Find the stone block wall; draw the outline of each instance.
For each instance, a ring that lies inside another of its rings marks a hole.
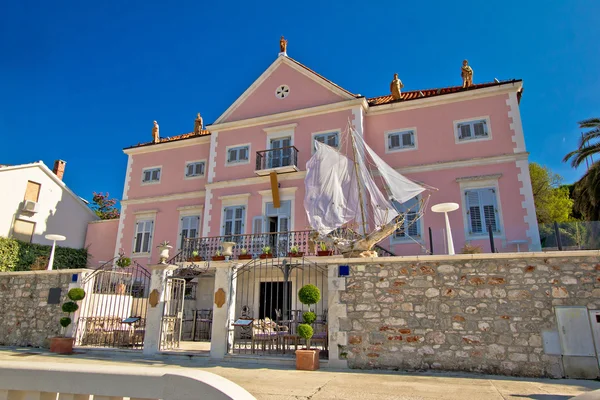
[[[501,255],[459,255],[444,259],[439,256],[404,259],[387,258],[363,264],[353,264],[340,299],[347,309],[347,318],[340,318],[340,331],[346,332],[347,340],[338,346],[340,357],[346,357],[350,368],[377,368],[406,370],[437,369],[539,377],[562,377],[561,356],[544,354],[541,331],[557,329],[553,305],[587,306],[590,310],[600,308],[600,252],[573,253],[568,255],[525,254]]]
[[[72,282],[72,274],[80,274],[85,270],[74,270],[13,272],[7,273],[0,273],[0,346],[23,346],[48,347],[47,339],[61,334],[60,318],[66,315],[62,312],[61,307],[66,298],[69,288],[79,285]],[[61,288],[61,302],[57,304],[48,304],[47,302],[50,288]]]

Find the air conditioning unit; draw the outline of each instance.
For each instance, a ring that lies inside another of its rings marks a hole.
[[[34,201],[29,200],[25,200],[23,207],[23,211],[31,212],[34,213],[38,211],[38,203]]]

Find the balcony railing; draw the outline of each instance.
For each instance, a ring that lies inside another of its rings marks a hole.
[[[255,172],[259,175],[267,175],[270,171],[275,170],[279,172],[291,172],[298,171],[297,162],[298,150],[293,146],[260,151],[257,152],[256,163],[256,168]]]
[[[311,230],[299,231],[281,232],[258,234],[247,234],[209,237],[195,238],[185,238],[182,251],[173,258],[172,262],[201,261],[209,261],[221,247],[222,242],[233,242],[237,244],[233,246],[233,259],[238,259],[242,253],[242,249],[245,249],[247,255],[253,258],[258,258],[263,252],[263,247],[268,246],[273,257],[287,257],[293,245],[298,247],[298,252],[305,256],[316,256],[319,249],[318,243],[312,241],[310,238],[312,232]],[[395,256],[391,252],[379,246],[374,247],[379,256]],[[340,255],[338,249],[333,249],[332,255]]]

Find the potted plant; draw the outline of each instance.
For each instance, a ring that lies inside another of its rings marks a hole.
[[[159,263],[161,264],[165,264],[169,258],[169,251],[172,247],[169,242],[170,241],[164,241],[157,246],[158,250],[159,248]]]
[[[203,261],[202,257],[200,256],[198,251],[194,250],[192,253],[192,256],[187,259],[188,262],[199,261]]]
[[[320,242],[319,246],[319,250],[317,251],[317,255],[320,256],[331,256],[333,253],[333,251],[328,249],[328,248],[325,242]]]
[[[309,284],[302,287],[298,293],[298,297],[301,303],[308,306],[308,311],[303,313],[302,315],[304,323],[299,325],[297,329],[298,335],[306,340],[306,348],[296,350],[296,368],[299,370],[315,370],[319,369],[319,349],[312,349],[310,346],[310,340],[314,333],[313,329],[311,325],[316,319],[316,314],[311,311],[311,305],[319,302],[321,296],[320,291],[315,285]]]
[[[273,258],[273,255],[271,254],[271,250],[270,246],[265,246],[263,247],[262,248],[262,254],[259,256],[261,260],[262,259]]]
[[[240,251],[240,255],[238,257],[239,260],[247,260],[252,259],[252,255],[247,253],[247,249],[246,248],[242,248]]]
[[[67,328],[72,322],[70,315],[79,309],[79,307],[76,302],[85,299],[85,291],[80,288],[72,288],[67,294],[67,296],[70,301],[65,302],[62,306],[62,311],[69,315],[60,319],[61,330],[65,333]],[[54,353],[63,354],[72,354],[73,351],[74,337],[68,337],[63,334],[63,336],[54,337],[50,338],[50,351]]]
[[[303,257],[304,253],[299,251],[299,247],[297,245],[293,245],[290,249],[290,252],[288,253],[288,257]]]
[[[225,257],[220,250],[217,250],[214,254],[212,258],[213,261],[221,261],[225,260]]]
[[[121,254],[115,263],[118,267],[122,268],[126,268],[130,266],[132,262],[130,258],[126,257],[125,257]],[[121,280],[115,284],[115,294],[124,294],[126,291],[126,285]]]

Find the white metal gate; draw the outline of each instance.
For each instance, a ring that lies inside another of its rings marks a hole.
[[[178,348],[180,344],[185,292],[185,280],[180,278],[168,278],[166,282],[163,315],[161,323],[161,350],[168,350]]]

